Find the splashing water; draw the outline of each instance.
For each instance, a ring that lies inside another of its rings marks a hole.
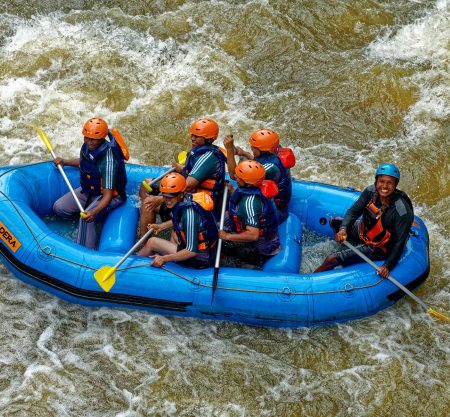
[[[73,157],[80,151],[82,123],[94,114],[119,128],[130,147],[133,163],[171,164],[176,154],[190,145],[186,127],[198,116],[214,117],[221,125],[220,138],[231,132],[243,148],[251,131],[266,126],[279,131],[283,145],[293,147],[299,164],[293,170],[294,176],[362,189],[373,181],[373,173],[379,162],[395,162],[402,170],[401,188],[411,196],[430,233],[431,275],[417,295],[446,313],[450,302],[448,245],[450,237],[449,125],[450,87],[448,76],[450,17],[447,1],[323,2],[278,1],[220,2],[129,2],[117,1],[73,2],[38,1],[22,4],[0,1],[0,165],[34,162],[50,158],[32,127],[39,124],[53,141],[58,156]],[[407,299],[367,320],[317,329],[281,330],[249,327],[238,324],[163,317],[138,311],[94,309],[68,304],[18,281],[0,264],[0,303],[3,325],[0,331],[0,410],[2,415],[77,416],[219,415],[304,416],[445,416],[450,408],[448,367],[450,334],[446,326],[435,322]],[[305,233],[302,270],[311,271],[335,245]]]

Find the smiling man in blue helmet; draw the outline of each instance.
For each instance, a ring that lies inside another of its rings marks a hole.
[[[412,203],[406,194],[396,188],[400,179],[400,171],[395,165],[388,163],[379,166],[375,173],[375,183],[366,188],[356,202],[348,210],[343,219],[339,218],[331,219],[330,224],[336,233],[335,237],[336,241],[341,242],[347,239],[372,260],[385,260],[377,274],[386,278],[399,260],[406,242],[409,236],[410,228],[414,217]],[[350,249],[343,249],[338,252],[328,256],[323,263],[315,272],[320,272],[332,269],[338,265],[346,266],[356,263],[361,262],[361,258]],[[362,221],[357,220],[362,214]]]

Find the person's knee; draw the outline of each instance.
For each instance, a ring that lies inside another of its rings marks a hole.
[[[150,237],[147,242],[145,246],[148,248],[146,249],[152,250],[154,249],[155,243],[155,239],[154,237]]]
[[[334,217],[330,219],[329,223],[331,227],[334,231],[336,233],[338,232],[342,224],[343,220],[343,218],[341,217]]]
[[[73,213],[68,212],[64,205],[62,201],[58,200],[54,203],[53,208],[53,212],[58,216],[64,218],[69,218],[73,216]]]
[[[336,262],[337,262],[337,259],[335,255],[331,254],[326,257],[325,262],[331,263]]]
[[[61,209],[60,204],[58,199],[53,205],[53,212],[57,215],[61,215]]]
[[[324,261],[314,272],[321,272],[333,269],[335,267],[339,264],[339,261],[337,257],[333,254],[329,255],[328,255]]]
[[[149,256],[153,254],[154,252],[152,248],[152,239],[154,238],[149,238],[137,253],[138,256]]]
[[[141,201],[147,197],[151,195],[152,196],[158,196],[159,194],[159,182],[156,183],[152,185],[149,184],[152,182],[153,178],[146,178],[144,181],[149,185],[150,189],[150,190],[143,185],[143,183],[141,183],[138,194],[141,200]]]
[[[148,190],[141,184],[139,190],[138,195],[139,193],[140,200],[142,201],[147,197],[149,196]],[[146,178],[145,181],[147,180]]]
[[[159,208],[162,203],[162,199],[158,196],[151,196],[147,195],[142,201],[141,208],[141,212],[148,212],[157,213],[159,210]]]

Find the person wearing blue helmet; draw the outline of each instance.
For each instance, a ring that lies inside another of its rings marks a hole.
[[[366,188],[355,203],[349,208],[343,218],[332,218],[329,223],[335,232],[335,240],[341,242],[347,239],[369,258],[373,260],[384,260],[383,264],[377,273],[386,279],[399,260],[408,237],[414,216],[412,203],[408,196],[397,188],[400,178],[400,170],[394,164],[386,163],[380,165],[375,173],[375,183]],[[320,272],[332,269],[339,265],[346,266],[361,262],[361,258],[350,249],[343,249],[328,256],[323,263],[315,272]],[[358,220],[362,216],[362,220]]]

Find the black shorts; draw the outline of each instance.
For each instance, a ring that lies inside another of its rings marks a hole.
[[[215,250],[212,250],[210,253],[202,251],[203,252],[198,252],[196,256],[192,258],[182,261],[176,263],[180,265],[186,267],[197,269],[202,269],[207,268],[213,266],[215,258]],[[177,247],[177,253],[184,248],[179,245]]]
[[[222,246],[222,253],[225,255],[237,258],[242,261],[256,266],[261,269],[264,261],[271,257],[269,256],[263,256],[258,249],[254,243],[240,243],[228,241],[223,241]]]
[[[339,264],[345,267],[354,264],[363,262],[360,256],[358,255],[352,250],[348,248],[340,250],[334,254]],[[361,242],[358,244],[354,244],[355,249],[356,248],[370,259],[374,261],[382,260],[386,258],[385,252],[379,248],[375,248]]]
[[[208,262],[206,264],[205,262],[194,257],[186,260],[177,262],[177,264],[186,267],[196,269],[203,269],[207,268],[211,266]]]
[[[373,247],[365,244],[359,237],[360,221],[356,221],[350,231],[347,231],[348,237],[348,241],[370,259],[376,261],[386,259],[386,254],[382,249]],[[361,258],[353,250],[346,248],[333,253],[340,265],[347,266],[362,262]],[[342,218],[337,217],[330,220],[330,225],[337,234],[342,222]]]

